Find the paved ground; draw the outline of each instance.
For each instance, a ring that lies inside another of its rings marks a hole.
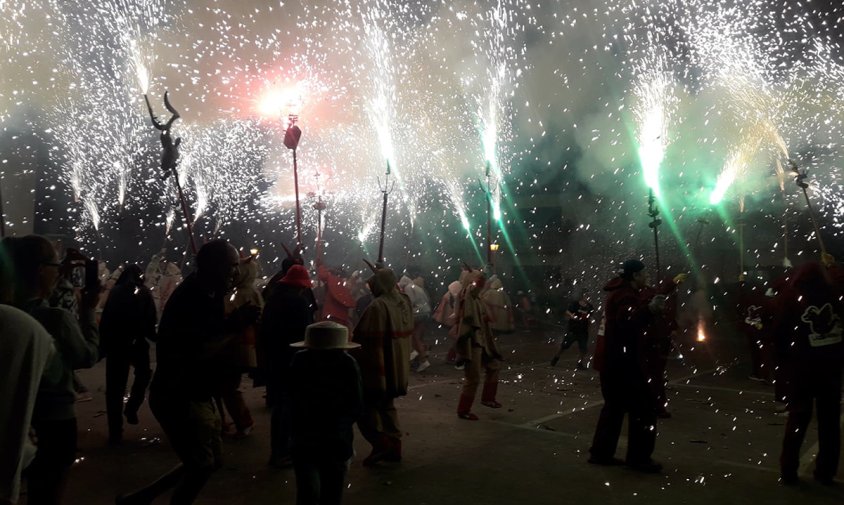
[[[404,430],[405,461],[370,470],[359,464],[369,447],[359,436],[356,441],[357,454],[350,471],[346,504],[466,504],[650,503],[693,504],[764,502],[768,505],[804,502],[820,505],[844,503],[844,484],[823,487],[811,479],[812,459],[817,448],[814,422],[804,446],[801,484],[793,489],[777,485],[778,457],[785,418],[773,415],[772,387],[747,380],[747,366],[740,360],[744,347],[740,341],[725,340],[684,348],[684,359],[669,362],[672,419],[660,421],[655,457],[667,467],[662,475],[643,475],[621,468],[596,467],[585,462],[601,402],[597,375],[594,371],[574,372],[575,351],[571,349],[554,369],[547,364],[556,347],[556,332],[537,331],[500,337],[508,361],[499,392],[502,409],[476,408],[480,422],[460,421],[455,414],[462,373],[443,363],[444,345],[436,346],[431,369],[412,377],[411,393],[397,403]],[[103,393],[104,363],[80,375],[95,393],[93,401],[78,404],[81,457],[73,469],[67,504],[111,504],[115,495],[150,481],[177,462],[146,405],[141,410],[139,427],[128,426],[124,447],[107,447]],[[245,393],[256,420],[256,429],[248,439],[224,441],[225,464],[200,496],[199,504],[261,504],[294,503],[293,471],[268,469],[268,412],[263,408],[262,391],[250,389]],[[618,452],[623,456],[624,436]]]

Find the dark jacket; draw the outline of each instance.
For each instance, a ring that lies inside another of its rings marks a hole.
[[[126,351],[135,345],[146,346],[146,339],[155,340],[155,327],[157,318],[155,304],[149,289],[145,285],[138,286],[129,282],[115,285],[111,290],[102,312],[100,323],[101,347],[105,353]]]
[[[316,350],[304,349],[295,354],[290,367],[291,388],[292,451],[321,456],[329,459],[346,460],[353,455],[353,425],[362,412],[363,404],[360,372],[356,360],[342,350]]]
[[[258,336],[259,341],[265,355],[267,366],[267,389],[269,405],[275,405],[279,399],[278,395],[289,387],[289,365],[296,350],[288,345],[303,340],[306,327],[313,322],[316,303],[311,290],[282,283],[277,283],[265,305]]]
[[[603,373],[628,373],[642,370],[643,360],[643,341],[647,326],[654,318],[648,307],[651,296],[648,291],[634,289],[629,281],[617,276],[603,288],[607,293],[604,312],[604,335],[596,350],[595,363],[597,369]]]
[[[209,400],[216,391],[217,380],[223,361],[223,351],[227,341],[226,336],[234,334],[236,330],[227,323],[224,310],[224,292],[209,294],[201,285],[196,273],[192,273],[175,290],[165,306],[159,326],[156,349],[157,365],[150,392],[169,396],[181,397],[194,400]]]

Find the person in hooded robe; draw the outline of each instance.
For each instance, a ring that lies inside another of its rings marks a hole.
[[[220,397],[234,424],[235,429],[234,438],[241,438],[248,436],[254,426],[254,422],[250,412],[244,401],[240,386],[243,372],[251,370],[257,366],[256,350],[257,332],[257,322],[243,327],[231,342],[229,358],[221,371],[221,382]],[[227,317],[241,307],[250,306],[263,310],[264,300],[255,285],[259,267],[252,256],[241,260],[236,272],[233,293],[225,299],[225,309]],[[225,425],[224,432],[228,431]]]
[[[431,309],[429,299],[423,288],[414,283],[414,281],[404,274],[399,281],[399,289],[410,299],[414,318],[414,327],[411,342],[413,351],[410,356],[411,361],[417,360],[416,372],[422,372],[431,366],[428,357],[428,348],[424,341],[424,336],[430,322]]]
[[[490,318],[490,328],[497,333],[511,333],[515,330],[513,312],[513,305],[508,295],[504,290],[502,282],[497,275],[492,275],[486,284],[486,288],[481,294],[481,299],[486,306],[488,314]]]
[[[456,330],[452,331],[456,324],[457,318],[458,299],[462,288],[460,281],[454,281],[448,285],[446,293],[442,297],[433,315],[433,319],[448,329],[448,335],[451,343],[446,358],[447,363],[455,363],[457,354],[456,347]]]
[[[503,405],[496,400],[501,364],[503,359],[497,348],[494,337],[491,331],[486,306],[480,298],[480,294],[487,282],[483,272],[476,270],[464,272],[462,283],[463,287],[459,300],[456,330],[457,340],[457,352],[464,362],[464,382],[457,409],[458,418],[468,420],[478,420],[477,416],[471,411],[480,381],[481,369],[485,372],[482,394],[482,405],[492,408],[499,408]]]
[[[325,289],[323,302],[321,306],[321,320],[328,320],[333,321],[351,328],[351,319],[350,310],[355,307],[356,301],[352,295],[345,279],[331,271],[326,265],[319,265],[317,269],[318,278],[323,284]]]
[[[410,369],[410,341],[414,324],[411,303],[407,296],[398,291],[396,276],[390,268],[381,267],[374,270],[374,275],[367,281],[374,298],[362,315],[353,333],[353,341],[362,345],[353,355],[359,363],[362,377],[364,401],[364,412],[357,423],[363,437],[372,445],[372,452],[363,462],[364,466],[372,466],[381,461],[397,462],[401,460],[401,431],[394,399],[407,394]]]

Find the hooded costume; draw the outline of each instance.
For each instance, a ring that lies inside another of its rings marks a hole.
[[[456,346],[457,352],[466,362],[464,370],[464,382],[458,406],[457,413],[460,418],[470,420],[477,420],[477,416],[470,412],[480,381],[481,368],[485,369],[485,378],[482,396],[482,405],[500,409],[501,405],[496,399],[500,366],[502,358],[498,350],[490,328],[485,304],[480,300],[480,293],[485,283],[485,277],[481,271],[467,271],[462,277],[463,288],[459,300],[456,330],[457,342]]]
[[[393,400],[406,394],[410,370],[410,339],[414,325],[413,314],[409,298],[397,290],[395,273],[387,268],[378,268],[368,282],[374,298],[362,315],[354,331],[354,341],[362,346],[353,354],[360,366],[364,395],[364,412],[358,424],[362,434],[373,446],[372,454],[363,461],[368,466],[382,460],[398,461],[401,457],[401,433]]]
[[[504,333],[510,333],[514,331],[514,320],[511,300],[504,290],[502,283],[498,277],[493,274],[487,284],[488,288],[482,292],[481,298],[486,306],[488,314],[490,318],[490,327],[497,332]]]
[[[351,293],[344,280],[330,271],[326,266],[320,265],[317,270],[318,278],[324,285],[325,291],[321,309],[321,319],[333,321],[351,328],[350,314],[349,310],[355,307],[356,302]]]
[[[627,413],[629,431],[626,463],[635,468],[659,470],[650,458],[655,446],[656,430],[656,416],[652,394],[649,388],[645,367],[644,340],[647,328],[653,319],[653,310],[650,306],[652,290],[634,287],[632,278],[646,267],[639,260],[627,260],[624,267],[624,274],[611,280],[604,288],[607,293],[603,325],[603,336],[599,331],[599,344],[596,348],[595,366],[600,372],[601,389],[604,401],[592,445],[590,462],[596,464],[612,464],[624,418]]]

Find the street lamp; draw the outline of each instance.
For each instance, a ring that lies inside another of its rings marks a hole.
[[[490,267],[494,267],[494,253],[496,253],[499,249],[500,245],[497,243],[491,243],[489,246],[490,255],[489,256],[489,261]]]

